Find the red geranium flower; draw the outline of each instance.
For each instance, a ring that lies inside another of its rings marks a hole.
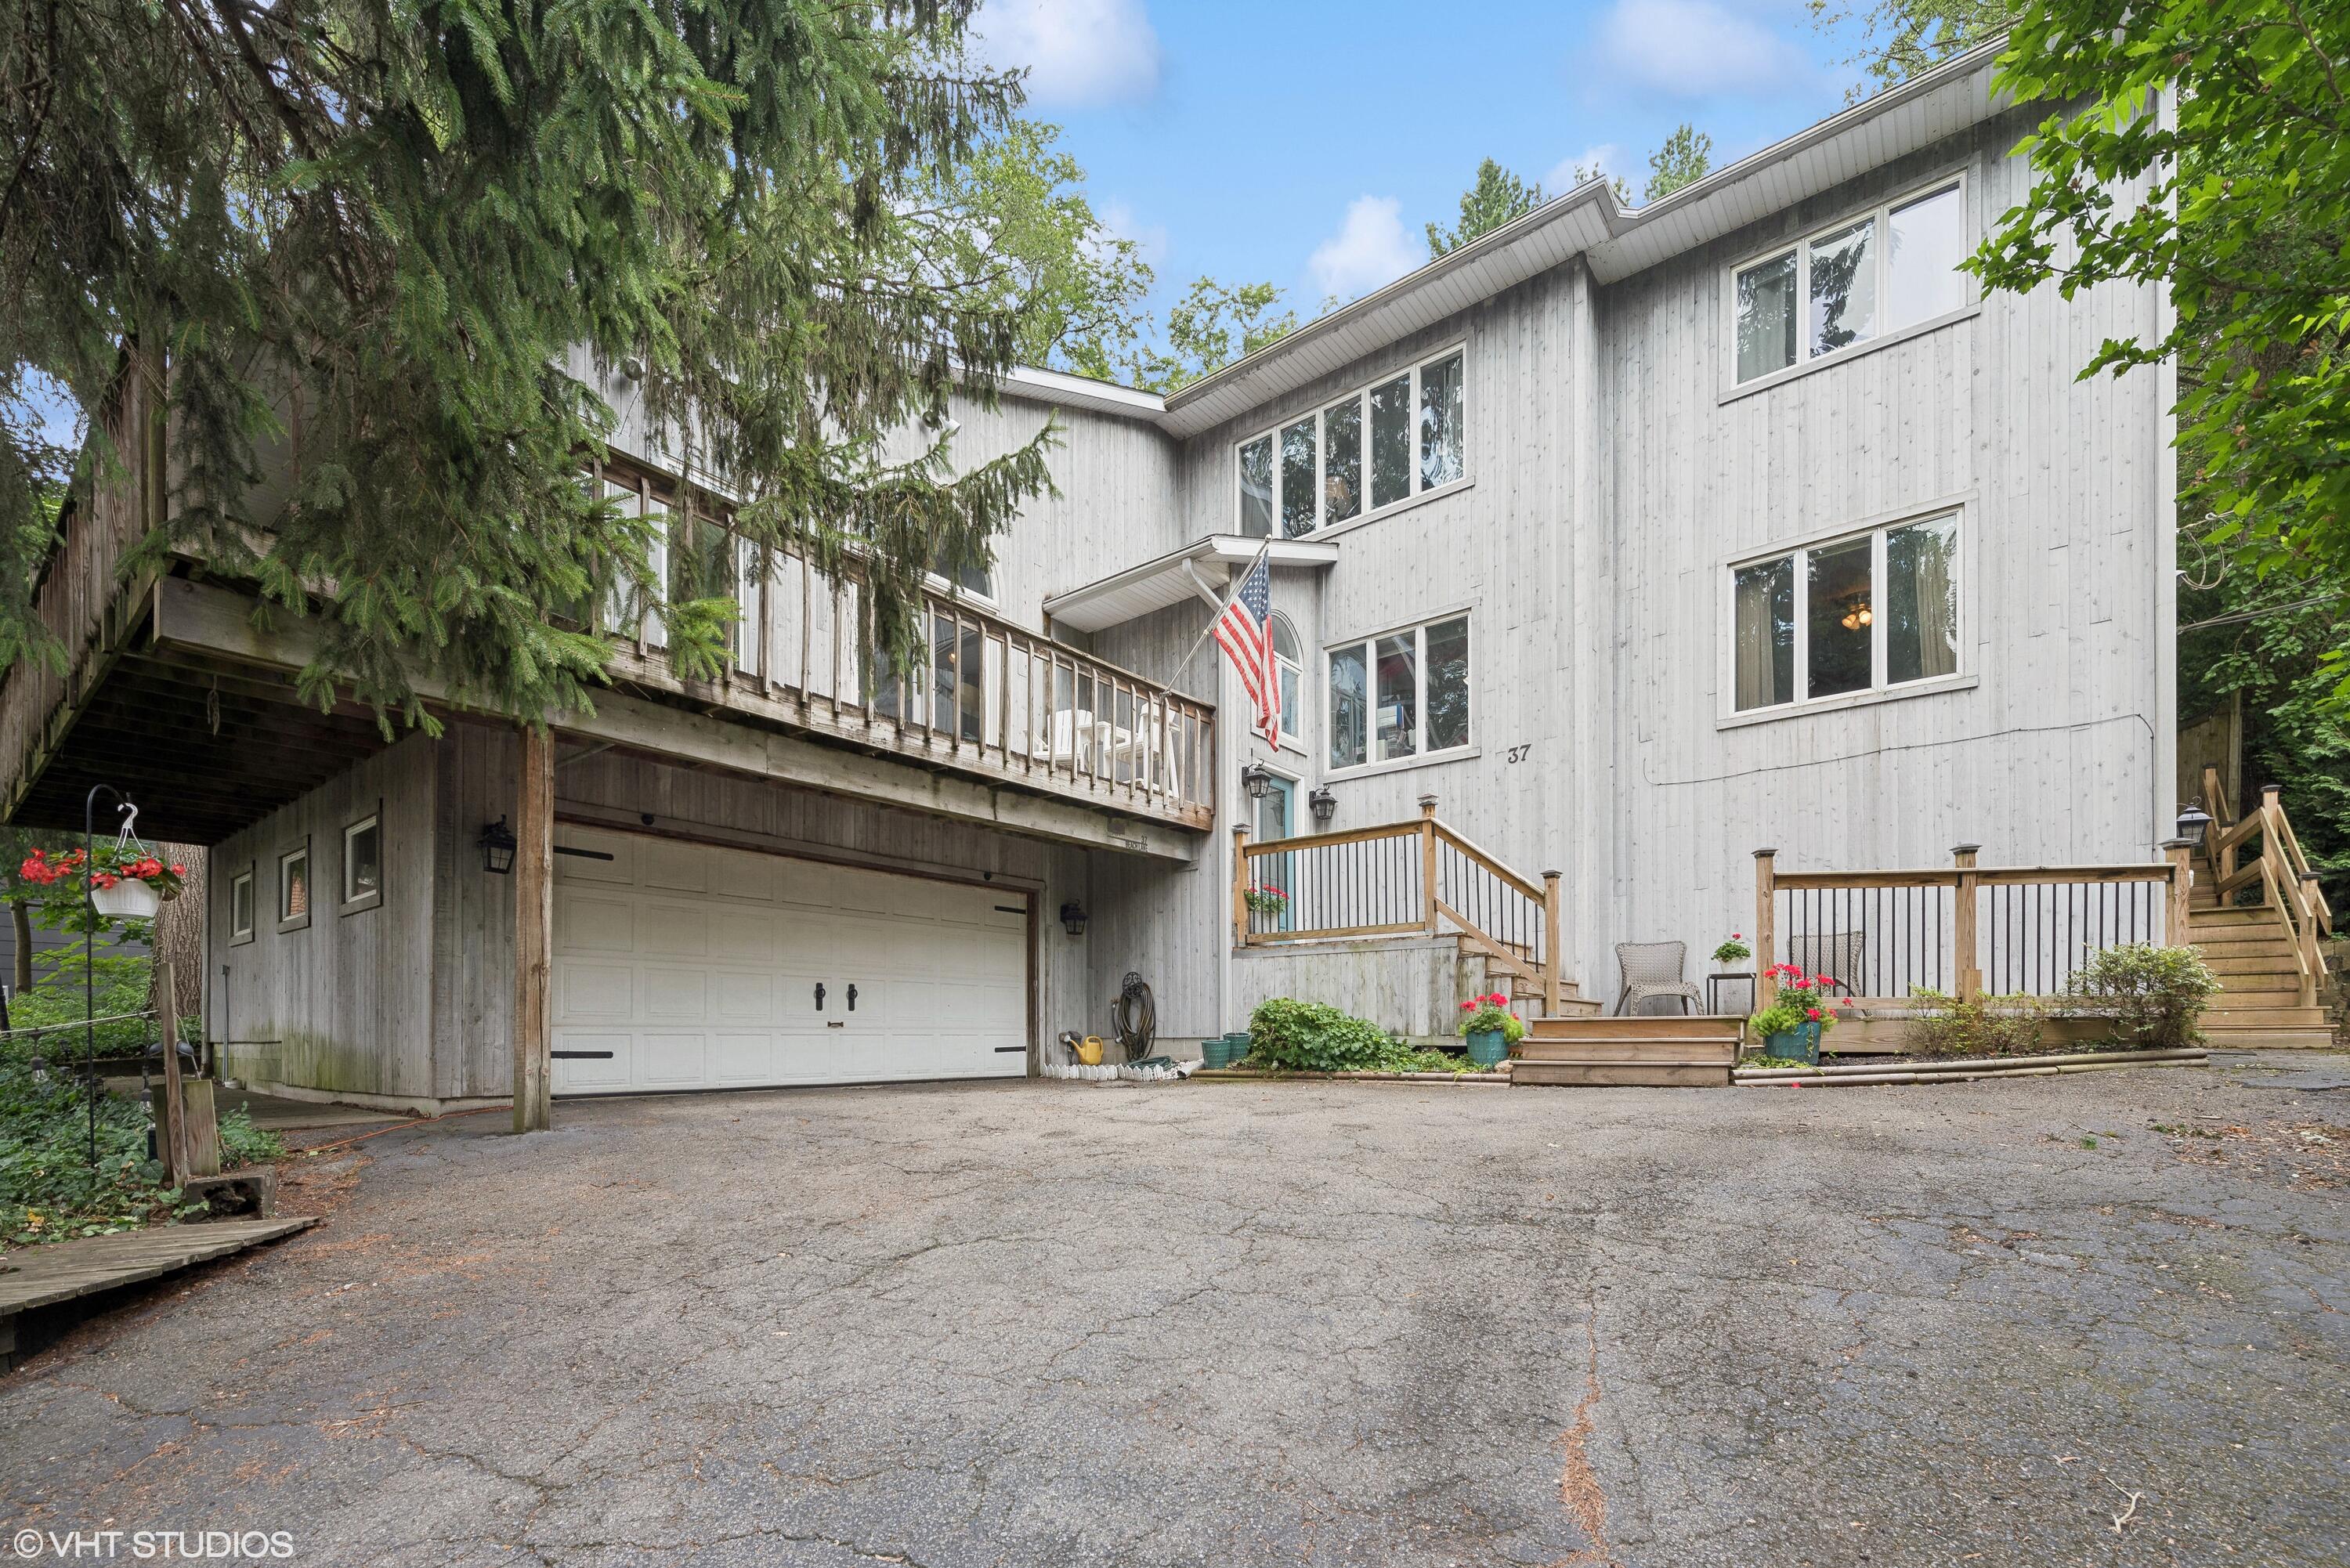
[[[1823,1012],[1816,1007],[1807,1009],[1806,1015],[1809,1020],[1817,1021],[1821,1019]]]

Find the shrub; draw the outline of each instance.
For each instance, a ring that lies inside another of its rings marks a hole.
[[[1295,1071],[1347,1071],[1377,1068],[1382,1058],[1401,1047],[1378,1027],[1325,1004],[1276,997],[1261,1003],[1252,1014],[1250,1024],[1250,1059],[1260,1065]]]
[[[2168,1050],[2191,1046],[2203,1041],[2199,1021],[2220,985],[2195,948],[2125,944],[2101,950],[2074,974],[2071,992],[2114,1014],[2117,1035],[2114,1043],[2124,1049]]]
[[[1514,1045],[1523,1038],[1525,1032],[1523,1021],[1509,1010],[1507,995],[1495,992],[1460,1003],[1463,1016],[1455,1033],[1464,1035],[1480,1033],[1501,1032],[1508,1044]]]
[[[2039,1052],[2043,1038],[2043,1002],[2030,994],[1991,995],[1963,1002],[1939,992],[1920,988],[1912,995],[1929,1009],[1917,1020],[1910,1035],[1915,1054],[1930,1058],[1951,1058],[2026,1055]]]

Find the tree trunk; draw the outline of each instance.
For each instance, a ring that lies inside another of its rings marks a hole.
[[[199,846],[157,844],[156,856],[166,863],[184,866],[183,889],[178,898],[164,902],[154,920],[152,938],[157,974],[166,963],[173,970],[176,1005],[182,1016],[203,1017],[203,970],[207,899],[208,853]],[[159,1000],[160,986],[151,981],[151,1005]]]
[[[20,995],[31,988],[33,967],[33,927],[28,908],[23,903],[13,902],[9,905],[14,944],[13,963],[13,992]]]

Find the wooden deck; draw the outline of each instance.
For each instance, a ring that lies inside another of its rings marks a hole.
[[[314,1216],[163,1226],[36,1247],[0,1256],[0,1372],[12,1366],[16,1347],[16,1327],[18,1314],[171,1273],[303,1231],[317,1222]]]
[[[1512,1083],[1521,1085],[1728,1087],[1740,1046],[1745,1019],[1737,1015],[1645,1015],[1539,1018],[1531,1023],[1513,1068]]]

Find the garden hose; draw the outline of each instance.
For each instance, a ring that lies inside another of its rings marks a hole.
[[[1128,1063],[1136,1063],[1149,1055],[1155,1038],[1156,1023],[1155,1003],[1152,992],[1138,972],[1129,972],[1124,977],[1121,992],[1113,1007],[1113,1029]]]

